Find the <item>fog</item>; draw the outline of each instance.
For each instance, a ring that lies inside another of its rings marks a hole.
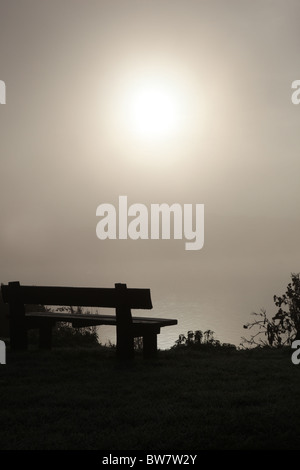
[[[285,291],[291,272],[299,272],[299,181],[300,107],[291,103],[291,82],[300,78],[298,68],[300,7],[298,1],[195,1],[185,0],[135,1],[131,0],[105,1],[54,0],[36,1],[0,0],[0,78],[6,84],[6,105],[0,105],[0,282],[17,280],[25,284],[111,287],[116,282],[126,282],[129,287],[151,287],[154,315],[179,319],[179,324],[162,333],[162,345],[169,344],[188,329],[213,329],[222,341],[238,343],[251,311],[265,307],[273,315],[272,297]],[[96,235],[96,208],[105,202],[117,206],[119,195],[127,195],[129,204],[205,204],[205,226],[204,247],[198,251],[185,251],[183,240],[99,240]],[[137,140],[128,132],[121,107],[129,86],[150,76],[161,77],[182,93],[186,106],[181,129],[167,140],[156,142]]]

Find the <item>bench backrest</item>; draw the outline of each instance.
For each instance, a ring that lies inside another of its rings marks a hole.
[[[41,286],[27,286],[21,285],[17,282],[11,282],[7,285],[1,285],[3,301],[6,303],[16,302],[26,304],[69,306],[121,308],[126,307],[132,309],[152,309],[152,305],[150,289],[132,288],[127,288],[126,284],[115,284],[115,288],[99,288],[77,287],[63,287]]]

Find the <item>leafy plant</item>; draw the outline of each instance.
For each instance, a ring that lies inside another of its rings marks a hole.
[[[63,321],[56,324],[52,331],[53,346],[59,347],[80,346],[95,346],[99,345],[97,330],[96,326],[76,328],[71,326],[68,322],[63,322]],[[82,307],[79,306],[75,308],[71,306],[64,306],[56,308],[56,311],[74,314],[84,314]],[[53,311],[49,307],[42,305],[27,305],[25,310],[30,311],[49,312]],[[29,330],[28,335],[29,343],[33,345],[37,345],[39,336],[38,329]]]
[[[171,349],[182,348],[214,348],[218,347],[219,348],[236,349],[236,347],[229,343],[222,343],[214,338],[214,332],[209,329],[205,331],[197,330],[195,331],[189,330],[186,335],[180,334],[178,338],[175,342]]]
[[[143,337],[135,337],[134,340],[134,349],[138,351],[142,351],[143,349]]]
[[[250,340],[242,336],[242,341],[241,346],[259,346],[261,347],[266,346],[278,348],[286,345],[290,345],[294,339],[300,339],[300,273],[291,273],[291,282],[288,284],[286,292],[281,296],[274,295],[273,299],[275,304],[278,309],[277,313],[269,320],[267,317],[265,308],[258,313],[253,312],[252,315],[255,316],[255,320],[244,325],[245,329],[259,328],[256,332],[250,336]]]

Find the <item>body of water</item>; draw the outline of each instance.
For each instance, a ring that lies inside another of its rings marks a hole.
[[[209,329],[215,332],[214,337],[222,342],[238,345],[240,344],[242,336],[247,336],[247,330],[243,329],[243,324],[251,318],[247,309],[246,315],[241,315],[239,310],[233,312],[226,309],[227,305],[222,306],[215,302],[214,305],[182,302],[178,301],[161,301],[156,302],[155,308],[151,311],[132,311],[133,316],[139,316],[176,319],[179,323],[174,326],[170,326],[161,328],[161,332],[158,336],[158,349],[168,349],[173,346],[180,334],[186,334],[190,330],[202,330],[203,332]],[[103,344],[111,342],[115,345],[116,339],[116,328],[113,326],[99,326],[98,331],[99,341]],[[113,314],[111,310],[108,314]]]

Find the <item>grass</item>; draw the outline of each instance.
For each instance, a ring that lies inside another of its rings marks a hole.
[[[163,450],[246,449],[300,449],[300,368],[291,363],[291,350],[217,351],[180,349],[160,352],[156,361],[144,361],[138,353],[132,365],[123,365],[116,362],[114,350],[101,347],[92,348],[62,349],[57,348],[50,352],[31,350],[24,353],[7,352],[7,366],[0,366],[0,450],[31,449],[66,449],[131,450]]]

